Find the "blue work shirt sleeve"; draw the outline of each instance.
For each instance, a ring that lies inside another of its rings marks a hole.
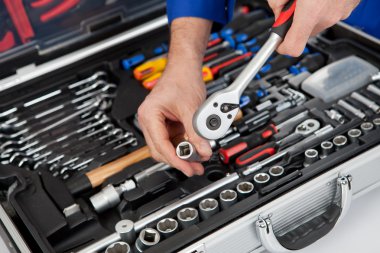
[[[231,19],[233,15],[234,4],[235,0],[167,0],[167,13],[170,24],[174,19],[182,17],[195,17],[207,19],[217,23],[223,25],[227,24]]]

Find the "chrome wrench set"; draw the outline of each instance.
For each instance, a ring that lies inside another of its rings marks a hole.
[[[0,159],[2,164],[10,164],[35,170],[41,168],[46,168],[56,176],[66,179],[73,173],[87,168],[91,162],[100,157],[104,157],[113,152],[137,145],[137,139],[131,131],[126,131],[115,124],[109,116],[109,112],[116,94],[116,85],[108,81],[107,72],[99,71],[88,77],[76,82],[63,85],[60,88],[34,98],[18,106],[0,112],[0,148],[1,152]]]

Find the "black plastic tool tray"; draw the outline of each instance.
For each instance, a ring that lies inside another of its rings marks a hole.
[[[65,221],[54,220],[63,216],[40,184],[40,179],[37,173],[27,171],[10,166],[1,166],[0,173],[0,185],[2,190],[7,190],[16,180],[18,183],[16,189],[10,196],[10,204],[16,212],[12,217],[33,252],[64,252],[73,250],[79,246],[101,238],[114,231],[114,225],[120,219],[115,212],[111,211],[98,216],[84,200],[91,194],[80,196],[77,201],[92,220],[88,227],[74,231],[66,231],[58,236],[53,233],[51,238],[44,237],[42,224],[51,222],[58,224]],[[130,73],[120,70],[119,61],[121,55],[128,55],[166,39],[168,35],[166,27],[127,42],[115,48],[110,49],[67,67],[0,93],[1,108],[6,108],[19,102],[33,94],[39,94],[50,85],[57,85],[56,80],[68,80],[101,69],[106,69],[118,82],[123,93],[132,95],[123,99],[123,103],[114,103],[119,107],[114,110],[114,114],[120,122],[126,122],[130,126],[136,110],[147,92],[137,82],[130,80]],[[316,176],[334,167],[338,164],[380,143],[380,130],[378,129],[361,140],[361,144],[351,144],[328,158],[301,170],[297,178],[266,194],[256,193],[226,210],[163,241],[156,246],[149,249],[145,252],[174,252],[194,242],[198,239],[233,221]],[[354,33],[339,27],[333,27],[324,35],[310,41],[310,47],[327,55],[330,61],[334,61],[350,54],[354,54],[367,60],[378,67],[380,66],[380,45],[368,42],[366,38],[358,36]],[[182,177],[179,185],[189,184],[200,181],[192,191],[211,181],[203,177],[196,177],[186,180]],[[346,132],[352,127],[357,127],[358,121],[353,120],[350,124],[337,128],[330,133],[331,137]],[[314,99],[305,104],[300,110],[306,108],[320,110],[326,105]],[[152,162],[148,160],[131,167],[128,171],[132,173],[150,165]],[[126,177],[125,172],[111,178],[106,182],[119,183]],[[287,111],[277,117],[289,117],[292,111]],[[287,159],[294,159],[301,154],[294,154],[294,157],[287,157]],[[310,143],[310,148],[315,146],[320,143]],[[228,185],[224,188],[235,187],[235,185]],[[128,108],[126,112],[120,108]],[[220,168],[228,172],[228,168]],[[246,178],[251,180],[252,176]],[[213,195],[217,196],[217,191]]]

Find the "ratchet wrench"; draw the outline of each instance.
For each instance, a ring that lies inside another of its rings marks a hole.
[[[235,117],[239,110],[239,100],[243,92],[254,77],[283,40],[292,23],[294,13],[296,6],[296,0],[290,0],[284,8],[278,19],[274,22],[269,38],[243,71],[230,86],[211,95],[201,106],[195,114],[193,118],[193,127],[198,134],[206,139],[213,140],[223,137],[230,127]]]

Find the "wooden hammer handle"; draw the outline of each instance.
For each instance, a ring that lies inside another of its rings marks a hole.
[[[121,171],[125,168],[129,166],[145,159],[151,157],[151,155],[148,146],[145,146],[141,148],[112,162],[106,164],[87,173],[86,174],[93,188],[98,186],[102,184],[107,178]]]

